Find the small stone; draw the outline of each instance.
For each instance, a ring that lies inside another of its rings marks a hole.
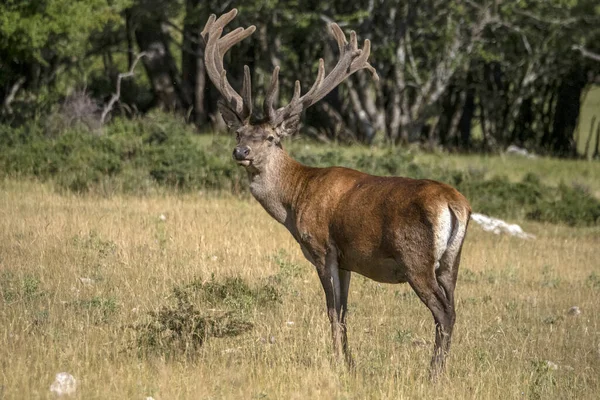
[[[238,348],[228,348],[224,350],[223,351],[224,354],[228,354],[236,352],[240,350],[239,346]]]
[[[287,321],[286,324],[288,326],[292,326],[294,325],[294,321]]]
[[[572,306],[568,311],[568,315],[573,316],[577,316],[581,314],[581,311],[579,307],[577,306]]]
[[[164,214],[160,214],[159,219],[159,220],[164,222],[165,220],[166,222],[167,218]]]
[[[93,285],[95,282],[96,281],[91,278],[83,277],[80,277],[79,280],[82,284],[87,285]]]
[[[269,343],[271,344],[275,344],[276,340],[274,336],[270,336],[269,339]]]
[[[554,370],[558,370],[558,365],[555,363],[551,361],[546,361],[546,364],[549,369]]]
[[[68,396],[73,395],[76,391],[76,385],[77,387],[76,379],[70,374],[66,372],[61,372],[56,375],[55,380],[50,387],[51,392],[58,396],[62,396],[66,395]]]
[[[218,261],[218,256],[214,255],[212,256],[211,257],[211,261],[216,262],[214,261]]]

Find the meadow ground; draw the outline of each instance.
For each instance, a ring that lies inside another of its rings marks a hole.
[[[287,231],[272,220],[253,200],[206,193],[103,198],[96,196],[59,195],[48,185],[7,180],[0,183],[0,399],[52,398],[49,388],[56,373],[66,371],[78,378],[77,399],[183,399],[388,398],[501,399],[597,398],[600,388],[600,293],[599,228],[580,228],[524,223],[524,228],[538,237],[532,241],[488,234],[472,222],[464,250],[457,290],[458,319],[447,374],[437,385],[427,380],[434,328],[431,316],[407,285],[381,285],[354,274],[349,303],[349,341],[358,366],[352,373],[332,362],[330,335],[322,291],[316,275]],[[234,276],[257,293],[269,285],[274,301],[260,301],[248,290],[241,298],[231,291],[209,307],[195,302],[198,312],[215,313],[231,308],[254,327],[237,336],[208,339],[196,350],[164,352],[160,342],[140,341],[143,330],[162,308],[175,307],[174,288],[214,288]],[[571,306],[579,306],[581,315],[568,315]]]

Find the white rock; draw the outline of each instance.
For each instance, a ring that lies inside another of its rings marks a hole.
[[[76,392],[76,388],[77,384],[76,379],[70,374],[66,372],[61,372],[56,375],[55,380],[50,387],[51,392],[58,396],[68,396],[72,395]]]
[[[87,285],[93,285],[95,282],[95,280],[91,278],[84,277],[80,277],[79,280],[82,284]]]
[[[523,148],[513,145],[509,145],[505,152],[508,154],[515,155],[516,155],[528,158],[532,158],[532,159],[537,157],[535,154],[530,152]]]
[[[558,368],[559,368],[557,364],[551,361],[546,361],[546,364],[549,369],[554,370],[558,370]]]
[[[572,306],[568,311],[568,315],[573,316],[577,316],[581,314],[581,311],[579,307],[577,306]]]
[[[228,354],[237,352],[242,348],[238,347],[236,348],[228,348],[222,351],[223,354]]]
[[[478,213],[474,213],[471,215],[471,219],[481,226],[485,231],[490,232],[497,234],[505,233],[522,239],[533,239],[536,237],[534,235],[524,232],[520,226],[516,224],[509,224],[502,220]]]
[[[288,326],[292,326],[294,325],[294,321],[287,321],[286,324]]]
[[[144,399],[147,400],[155,400],[152,396],[148,396]]]
[[[167,217],[163,214],[162,213],[159,217],[159,220],[164,222],[165,221],[167,220]]]

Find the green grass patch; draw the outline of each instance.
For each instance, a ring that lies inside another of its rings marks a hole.
[[[213,277],[207,281],[197,279],[188,284],[175,286],[165,304],[155,311],[151,311],[139,321],[131,327],[135,332],[135,347],[141,355],[159,354],[169,357],[182,353],[191,358],[209,337],[221,338],[239,335],[253,328],[248,313],[258,307],[267,307],[280,302],[280,296],[278,291],[273,285],[251,286],[240,277],[228,277],[220,281]]]
[[[140,119],[115,121],[106,127],[103,135],[96,135],[77,127],[54,137],[46,137],[39,126],[32,124],[28,134],[22,128],[12,129],[3,126],[0,130],[0,142],[8,149],[0,154],[0,169],[6,176],[32,177],[53,182],[61,190],[78,193],[92,192],[107,195],[118,193],[144,194],[159,190],[175,190],[179,191],[210,190],[243,194],[249,192],[245,171],[230,160],[234,139],[228,135],[200,136],[181,120],[159,112]],[[502,156],[451,156],[443,154],[422,154],[405,148],[324,145],[297,139],[285,144],[292,156],[304,164],[319,167],[338,165],[356,169],[375,175],[435,179],[457,187],[471,202],[475,211],[503,218],[514,218],[572,225],[597,225],[600,220],[600,170],[596,162],[555,160],[546,158],[526,159]]]

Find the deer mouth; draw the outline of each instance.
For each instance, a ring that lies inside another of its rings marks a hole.
[[[237,164],[242,166],[247,167],[251,165],[252,161],[253,160],[248,159],[244,159],[242,160],[235,160]]]

